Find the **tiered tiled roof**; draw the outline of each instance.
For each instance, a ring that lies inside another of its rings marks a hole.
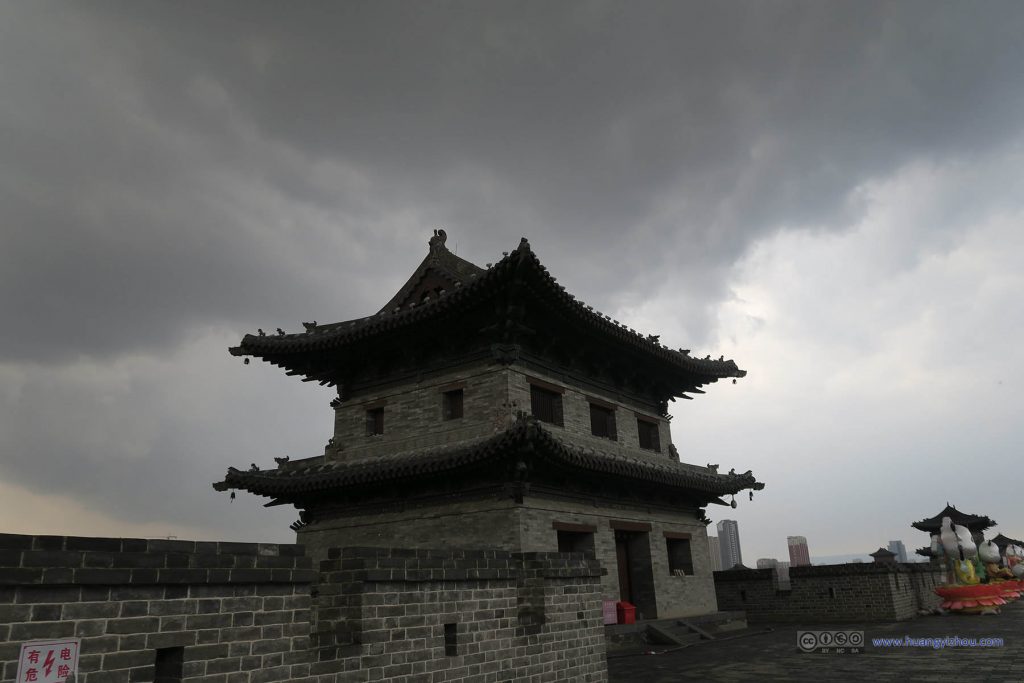
[[[892,562],[897,557],[895,553],[885,548],[880,548],[869,555],[874,559],[875,562]]]
[[[931,534],[936,534],[940,532],[943,517],[950,517],[953,523],[965,527],[972,532],[979,532],[996,525],[996,521],[986,516],[976,515],[961,512],[947,502],[946,507],[939,513],[931,518],[912,523],[912,527]]]
[[[1005,553],[1005,548],[1009,545],[1015,545],[1024,547],[1024,542],[1016,539],[1005,536],[1001,533],[991,539],[999,548],[1001,553]]]
[[[343,352],[347,346],[376,337],[413,329],[426,321],[439,320],[458,321],[461,314],[502,292],[514,288],[528,296],[530,304],[543,307],[560,319],[569,321],[583,334],[599,337],[618,346],[631,348],[671,370],[684,372],[692,378],[690,391],[698,391],[696,387],[722,378],[746,376],[732,360],[690,357],[688,350],[674,350],[662,345],[656,336],[646,336],[600,313],[565,291],[540,262],[525,237],[516,249],[485,271],[454,255],[432,240],[431,252],[414,274],[383,310],[372,316],[324,325],[306,324],[306,331],[298,334],[245,335],[239,346],[230,348],[231,355],[257,357],[325,384],[336,384],[337,378],[309,363],[309,358],[328,352]],[[437,287],[425,289],[417,298],[423,280],[428,277],[452,282],[452,289]]]
[[[708,501],[746,489],[759,490],[765,488],[749,471],[741,474],[720,474],[708,468],[684,464],[671,460],[655,461],[582,447],[560,440],[533,417],[521,415],[510,428],[494,436],[459,445],[432,449],[416,453],[333,461],[316,458],[284,464],[277,469],[244,471],[230,467],[224,480],[213,485],[218,490],[239,489],[289,502],[312,493],[335,492],[376,483],[417,478],[452,472],[491,460],[518,458],[525,448],[532,456],[566,468],[609,475],[626,481],[645,482],[661,487],[682,490]]]

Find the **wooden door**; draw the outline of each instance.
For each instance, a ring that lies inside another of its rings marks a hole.
[[[629,540],[627,534],[621,531],[615,533],[617,566],[620,595],[620,600],[633,603],[632,584],[630,571]]]

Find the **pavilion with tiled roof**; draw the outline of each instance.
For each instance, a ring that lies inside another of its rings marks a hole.
[[[1024,548],[1024,541],[1023,541],[1008,537],[1001,533],[990,540],[996,544],[999,549],[1001,555],[1005,554],[1006,547],[1010,545],[1016,545]]]
[[[935,516],[912,523],[911,527],[930,534],[938,534],[941,529],[942,520],[945,516],[950,518],[954,525],[965,526],[970,532],[981,532],[997,524],[997,522],[984,515],[977,515],[961,512],[947,502],[946,507]]]
[[[947,502],[946,507],[935,516],[912,523],[913,528],[926,532],[930,535],[940,534],[943,517],[949,517],[954,525],[964,526],[970,531],[975,542],[979,542],[984,531],[992,526],[996,526],[997,522],[984,515],[977,515],[961,512]],[[914,551],[918,556],[928,557],[932,556],[929,545],[918,549]]]
[[[892,563],[896,562],[897,555],[888,549],[879,547],[879,549],[872,553],[870,555],[875,563]]]
[[[299,510],[298,537],[314,558],[339,545],[469,548],[493,547],[515,551],[563,550],[594,553],[609,569],[604,588],[609,599],[631,599],[643,616],[681,616],[715,611],[714,586],[707,552],[706,505],[727,505],[726,497],[763,488],[750,471],[720,473],[717,465],[699,466],[682,462],[670,436],[668,405],[722,379],[746,376],[732,360],[693,357],[688,350],[667,348],[657,336],[641,334],[573,297],[548,273],[525,239],[496,263],[482,269],[447,250],[445,231],[435,231],[426,257],[388,303],[374,315],[331,324],[304,323],[303,333],[247,334],[230,354],[260,359],[310,381],[335,387],[333,436],[321,455],[290,461],[281,458],[274,468],[229,469],[218,490],[238,489],[271,499],[267,505],[293,505]]]

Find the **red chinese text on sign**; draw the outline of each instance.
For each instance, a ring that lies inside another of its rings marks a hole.
[[[80,639],[63,639],[61,640],[48,640],[32,641],[22,644],[16,681],[18,683],[61,683],[71,676],[78,666]]]

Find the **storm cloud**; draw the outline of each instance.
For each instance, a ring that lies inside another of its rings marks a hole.
[[[955,460],[954,438],[933,444],[928,425],[939,419],[1006,464],[1021,434],[1001,421],[982,428],[972,411],[947,411],[955,393],[930,386],[936,376],[968,377],[1021,360],[1019,351],[1000,342],[1022,330],[1014,297],[1024,112],[1024,14],[1017,3],[546,3],[94,3],[79,5],[40,2],[0,6],[0,313],[7,324],[0,341],[0,478],[29,497],[59,495],[110,520],[97,534],[131,532],[129,520],[198,535],[286,539],[287,511],[262,511],[249,498],[228,506],[207,487],[228,466],[316,454],[330,433],[329,393],[230,358],[225,349],[248,331],[359,317],[380,308],[422,258],[431,229],[444,226],[457,253],[480,264],[497,260],[524,235],[568,291],[675,346],[733,356],[750,377],[679,408],[673,436],[699,462],[724,460],[769,482],[758,518],[778,520],[769,533],[805,535],[790,507],[802,472],[842,473],[850,459],[897,450],[908,465],[894,470],[893,481],[920,482],[926,462]],[[958,497],[933,478],[912,507],[891,489],[893,534]],[[869,383],[894,423],[885,429],[840,430]],[[963,492],[963,507],[1019,524],[979,488]],[[837,393],[834,401],[807,401],[824,386]],[[3,509],[8,529],[32,528]],[[915,362],[881,363],[895,354],[908,354]],[[971,405],[989,405],[980,388]],[[824,448],[841,433],[843,449]]]

